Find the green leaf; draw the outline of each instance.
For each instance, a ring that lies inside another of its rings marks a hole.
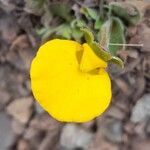
[[[42,41],[44,41],[48,39],[48,37],[49,39],[51,35],[55,33],[56,29],[54,28],[48,28],[45,33],[44,33],[42,37]]]
[[[68,24],[64,24],[60,25],[56,27],[52,27],[44,28],[46,27],[36,30],[37,34],[41,36],[42,40],[43,41],[47,40],[49,38],[51,38],[49,37],[55,33],[56,36],[62,37],[66,39],[71,39],[71,35],[72,31],[70,25]]]
[[[42,39],[42,41],[44,41],[48,39],[56,30],[56,28],[52,28],[48,27],[49,28],[44,27],[40,29],[36,29],[37,36],[38,34]]]
[[[110,32],[112,21],[113,20],[107,20],[102,26],[100,30],[100,38],[99,42],[100,40],[100,45],[106,48],[107,49],[109,44],[110,36]]]
[[[108,61],[110,60],[112,56],[111,55],[108,51],[105,51],[103,47],[102,47],[96,42],[94,42],[90,44],[90,46],[98,57],[99,57],[103,60],[107,62]]]
[[[63,3],[55,3],[50,5],[50,10],[52,13],[53,14],[62,18],[66,20],[67,21],[73,20],[72,19],[72,17],[70,13],[71,12],[71,8],[67,5]]]
[[[114,56],[110,59],[112,60],[109,60],[109,63],[112,63],[117,65],[121,67],[122,68],[124,68],[124,64],[123,61],[118,57]]]
[[[136,25],[139,21],[141,17],[140,11],[132,4],[124,2],[114,2],[110,3],[110,8],[115,15],[121,18],[126,22],[129,24],[134,25]]]
[[[52,20],[52,15],[50,11],[48,6],[44,5],[44,9],[45,11],[41,18],[41,22],[45,27],[49,27],[50,23]]]
[[[92,32],[87,28],[81,28],[80,30],[83,32],[85,39],[88,44],[92,43],[94,41],[94,37]]]
[[[82,20],[74,19],[71,23],[71,27],[74,28],[78,27],[81,28],[86,26],[85,22]]]
[[[85,15],[87,19],[93,18],[91,19],[96,20],[98,18],[98,14],[96,10],[91,8],[86,7],[82,7],[80,10],[81,13]]]
[[[108,52],[104,50],[105,49],[101,47],[98,43],[94,41],[94,37],[92,32],[87,28],[81,28],[82,33],[83,32],[85,39],[88,44],[92,49],[98,57],[99,57],[105,61],[107,61],[111,59],[111,54]]]
[[[68,24],[62,24],[62,25],[58,27],[56,31],[56,35],[58,35],[62,37],[67,39],[71,39],[71,35],[72,31],[70,25]]]
[[[35,15],[41,15],[43,12],[44,11],[43,6],[45,2],[45,0],[26,0],[25,2],[26,6],[25,4],[25,10],[29,12],[30,13],[34,14]]]
[[[38,36],[43,36],[43,33],[44,35],[47,30],[47,28],[45,27],[41,27],[43,28],[37,29],[35,31]]]
[[[84,34],[86,40],[88,44],[96,55],[103,60],[107,62],[111,62],[120,66],[123,67],[123,63],[121,59],[117,57],[113,56],[112,56],[110,52],[106,51],[106,49],[105,49],[98,43],[94,41],[94,37],[91,31],[87,28],[82,28],[81,30]]]
[[[73,30],[72,28],[72,36],[75,40],[80,42],[81,40],[82,35],[83,37],[83,32],[80,32],[82,31],[78,28],[74,28]]]
[[[102,20],[99,16],[99,18],[97,18],[94,25],[94,29],[99,30],[100,30],[101,27],[104,21],[103,22],[103,18]]]
[[[109,50],[112,55],[116,55],[117,51],[122,50],[124,47],[124,45],[110,45],[113,44],[125,44],[125,43],[124,26],[122,22],[119,18],[115,17],[112,17],[104,23],[101,28],[100,35],[101,39],[100,37],[100,44],[104,47]]]
[[[112,21],[110,31],[109,44],[113,43],[116,44],[125,44],[125,39],[124,30],[124,26],[122,22],[119,18],[113,17],[111,19]],[[116,55],[118,53],[116,52],[125,48],[125,47],[124,45],[120,46],[121,45],[109,45],[109,50],[112,55]]]

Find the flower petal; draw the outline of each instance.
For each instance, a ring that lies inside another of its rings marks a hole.
[[[58,120],[68,122],[83,122],[88,121],[103,113],[108,106],[110,102],[111,96],[111,83],[108,75],[106,71],[102,68],[100,69],[100,73],[96,74],[92,74],[83,72],[79,69],[79,64],[76,56],[76,52],[81,50],[84,48],[78,43],[73,41],[67,40],[60,40],[56,39],[48,42],[41,47],[38,52],[31,65],[30,75],[31,77],[31,84],[33,93],[36,99],[45,110],[51,115]]]
[[[107,63],[98,57],[90,47],[89,45],[85,43],[84,45],[83,43],[83,50],[84,48],[83,54],[80,65],[80,69],[84,72],[88,72],[97,68],[105,68],[107,67]]]

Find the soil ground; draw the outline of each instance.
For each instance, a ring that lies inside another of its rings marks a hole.
[[[35,28],[41,26],[40,20],[42,16],[38,16],[26,9],[26,1],[22,0],[0,0],[0,150],[69,150],[74,149],[97,150],[150,150],[150,2],[133,1],[140,9],[143,15],[141,22],[137,26],[131,27],[127,29],[127,37],[128,43],[144,43],[143,47],[128,48],[124,51],[121,51],[119,55],[125,59],[125,67],[122,71],[114,66],[110,66],[109,69],[112,81],[113,97],[111,105],[103,115],[90,122],[82,124],[67,124],[58,122],[52,118],[37,104],[32,95],[30,87],[29,69],[31,61],[41,43],[41,38],[35,33]],[[81,3],[85,3],[82,1],[73,1],[68,1],[72,6]],[[87,5],[95,4],[95,0],[86,0]],[[106,0],[107,4],[113,0]]]

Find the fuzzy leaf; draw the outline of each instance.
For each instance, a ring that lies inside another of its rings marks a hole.
[[[42,14],[44,9],[43,8],[43,7],[45,0],[26,0],[25,3],[25,10],[30,13],[36,15],[41,15]]]
[[[123,2],[113,2],[111,3],[110,4],[110,8],[112,12],[113,13],[117,16],[123,19],[125,19],[123,20],[129,24],[134,25],[136,25],[138,23],[141,17],[140,11],[132,4]]]
[[[100,32],[100,45],[106,48],[107,50],[109,42],[110,38],[110,33],[111,25],[112,21],[110,20],[106,21],[102,26]]]
[[[46,28],[46,29],[43,35],[42,36],[42,41],[46,41],[49,37],[50,38],[51,35],[55,33],[56,29],[57,28]]]
[[[103,47],[102,47],[96,42],[94,42],[90,44],[91,49],[92,48],[96,55],[102,59],[107,62],[108,61],[111,59],[111,54],[109,52],[105,51]]]
[[[84,21],[82,20],[74,19],[71,23],[71,27],[74,28],[78,27],[81,28],[85,26],[86,25]]]
[[[113,56],[112,56],[110,52],[106,51],[106,49],[105,49],[98,43],[94,41],[94,37],[92,33],[89,29],[85,28],[82,28],[81,30],[84,34],[86,40],[88,44],[96,55],[103,60],[107,62],[111,62],[120,66],[123,68],[123,62],[120,58]]]
[[[109,62],[117,65],[121,67],[122,68],[124,68],[124,64],[122,60],[118,57],[113,56],[111,59],[110,61],[109,59]]]
[[[100,33],[100,42],[101,46],[102,46],[109,50],[112,55],[116,55],[117,51],[122,49],[125,47],[122,45],[123,46],[117,45],[110,45],[111,43],[115,44],[124,44],[125,42],[124,30],[124,26],[120,19],[116,17],[112,17],[102,25]]]
[[[50,5],[50,10],[52,13],[53,14],[62,18],[66,20],[66,21],[70,21],[72,18],[72,16],[70,14],[71,9],[68,5],[61,3],[55,3]]]
[[[80,30],[83,32],[85,39],[88,44],[92,43],[94,41],[94,37],[92,32],[87,28],[81,28]]]
[[[45,11],[41,18],[41,22],[44,26],[48,28],[50,24],[50,23],[52,20],[52,15],[49,9],[49,7],[45,6]]]
[[[94,27],[96,30],[100,30],[101,27],[103,23],[103,19],[99,18],[97,18],[95,22]]]
[[[98,43],[94,41],[94,37],[92,32],[87,28],[81,28],[82,33],[83,32],[85,39],[88,44],[92,49],[96,55],[105,61],[107,61],[111,59],[111,54],[103,49],[103,47],[101,47]]]
[[[63,24],[60,26],[59,27],[56,31],[56,35],[58,35],[62,37],[67,39],[71,39],[71,32],[72,34],[71,28],[69,24]]]
[[[118,43],[120,44],[125,44],[125,39],[124,30],[124,26],[121,20],[115,17],[111,18],[111,20],[112,20],[110,32],[109,43],[113,43],[116,44],[114,43],[118,44]],[[125,48],[123,45],[122,46],[118,45],[109,45],[109,50],[112,55],[116,55],[118,53],[116,52]]]
[[[83,36],[83,32],[81,32],[81,30],[77,28],[73,28],[75,29],[72,29],[72,36],[75,40],[80,42],[81,37]]]
[[[39,29],[36,29],[35,31],[38,36],[43,36],[47,30],[47,28],[43,27]]]
[[[80,13],[83,13],[86,17],[88,19],[92,18],[92,19],[96,20],[98,18],[98,14],[96,10],[91,8],[86,7],[82,7],[80,11],[82,12]]]

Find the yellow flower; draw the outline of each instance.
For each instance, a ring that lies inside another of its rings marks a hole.
[[[30,74],[31,78],[31,85],[33,93],[35,98],[39,103],[51,116],[60,121],[71,122],[84,122],[89,121],[103,113],[109,105],[111,97],[111,83],[108,74],[105,70],[107,63],[98,57],[90,47],[87,43],[82,45],[74,41],[66,40],[55,39],[48,42],[41,46],[36,56],[33,60],[31,66]]]

